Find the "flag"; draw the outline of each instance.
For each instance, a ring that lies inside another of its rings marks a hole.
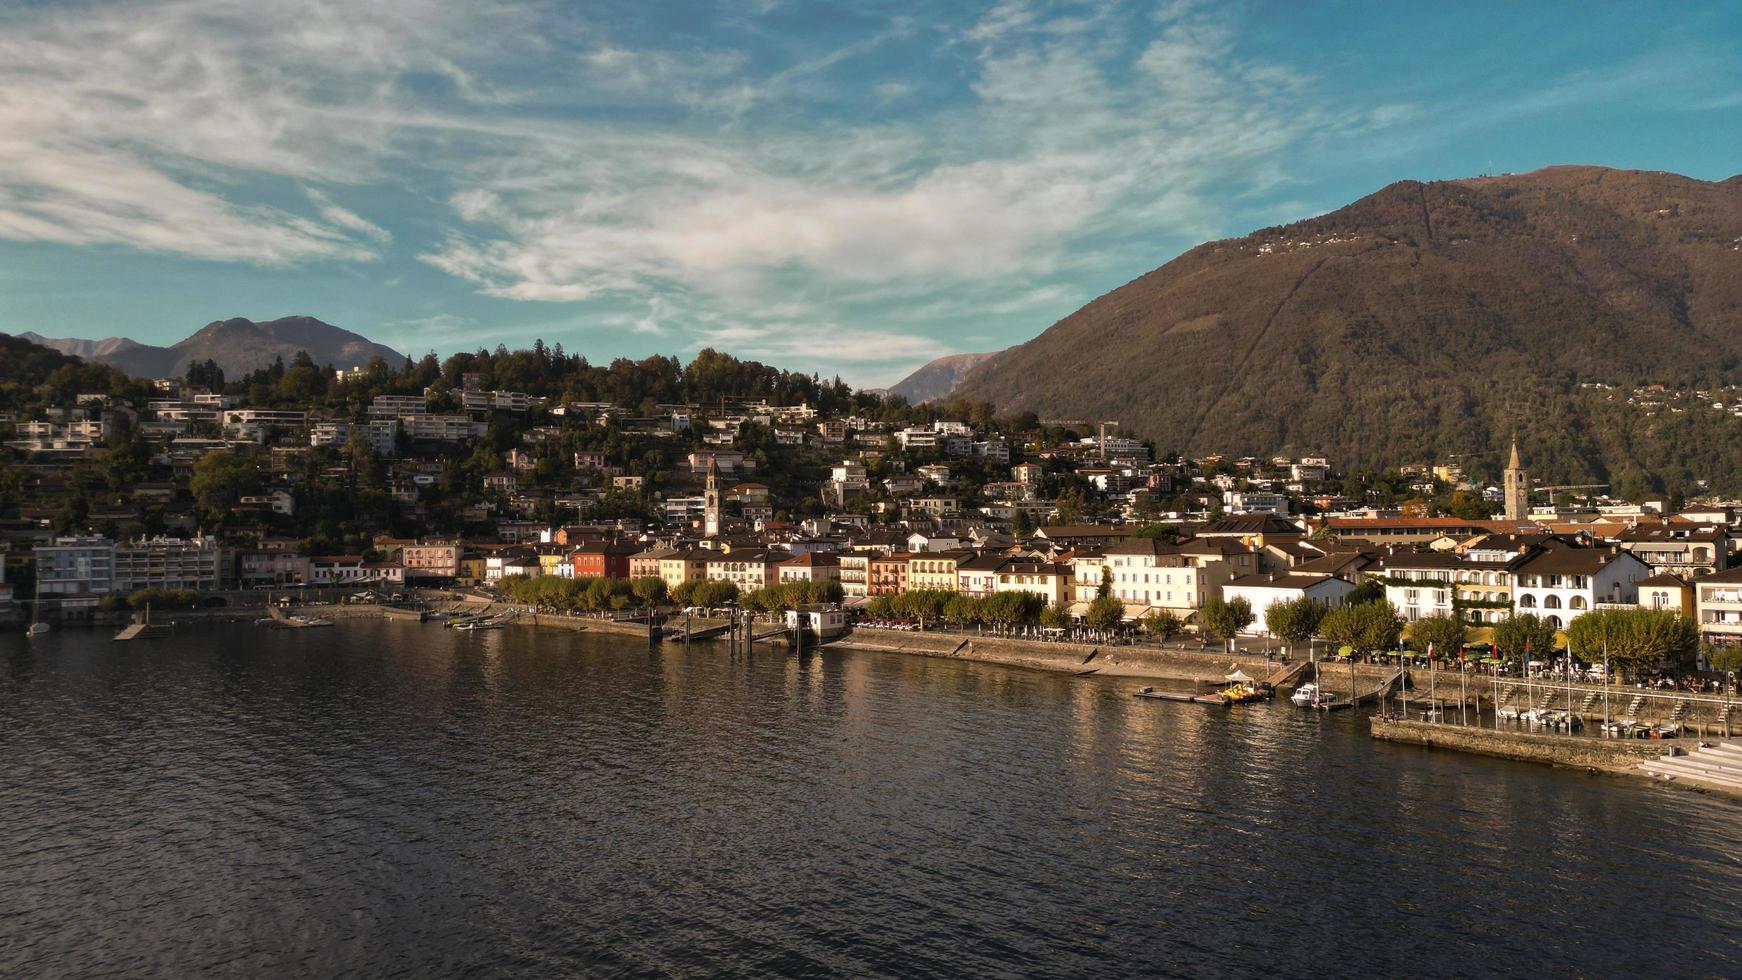
[[[1435,651],[1435,643],[1430,641],[1427,647],[1426,654],[1430,662],[1434,659]]]
[[[1467,658],[1467,648],[1460,646],[1458,654],[1458,659],[1461,664],[1466,662]]]

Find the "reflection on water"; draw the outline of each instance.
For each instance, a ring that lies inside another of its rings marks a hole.
[[[208,973],[231,976],[508,973],[1217,974],[1489,974],[1742,974],[1736,931],[1742,804],[1644,783],[1371,743],[1353,714],[1320,715],[1278,703],[1234,710],[1131,698],[1132,681],[1072,678],[968,663],[868,654],[730,657],[718,648],[649,650],[636,640],[510,630],[463,634],[410,624],[350,623],[314,635],[220,627],[132,645],[69,629],[42,641],[0,640],[6,751],[0,764],[0,973],[9,976]]]

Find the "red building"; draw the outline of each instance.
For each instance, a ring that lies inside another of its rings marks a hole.
[[[612,542],[594,541],[583,541],[576,545],[571,555],[575,578],[615,578],[626,579],[631,577],[630,564],[631,556],[641,553],[644,549],[641,544],[620,541]]]

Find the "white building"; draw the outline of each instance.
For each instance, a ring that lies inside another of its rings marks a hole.
[[[1519,564],[1513,575],[1513,601],[1516,612],[1537,615],[1558,629],[1599,603],[1635,605],[1637,601],[1637,583],[1653,574],[1650,566],[1628,552],[1603,548],[1578,547],[1552,540],[1548,545]]]
[[[1251,605],[1253,620],[1246,632],[1257,635],[1268,635],[1270,631],[1267,621],[1268,609],[1275,604],[1309,598],[1329,609],[1340,607],[1355,586],[1342,578],[1283,573],[1250,575],[1231,581],[1222,587],[1222,597],[1228,602],[1242,597]]]
[[[111,539],[97,536],[71,536],[55,538],[50,544],[35,546],[36,589],[39,595],[50,596],[84,594],[105,594],[114,591],[115,544]]]

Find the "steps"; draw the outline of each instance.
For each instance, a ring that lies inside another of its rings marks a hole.
[[[1691,782],[1742,793],[1742,742],[1718,742],[1711,748],[1697,749],[1685,756],[1668,756],[1643,762],[1640,768],[1655,777],[1670,780]]]
[[[1645,699],[1641,696],[1635,696],[1630,703],[1623,716],[1623,720],[1632,721],[1637,720],[1640,710],[1644,707]]]

